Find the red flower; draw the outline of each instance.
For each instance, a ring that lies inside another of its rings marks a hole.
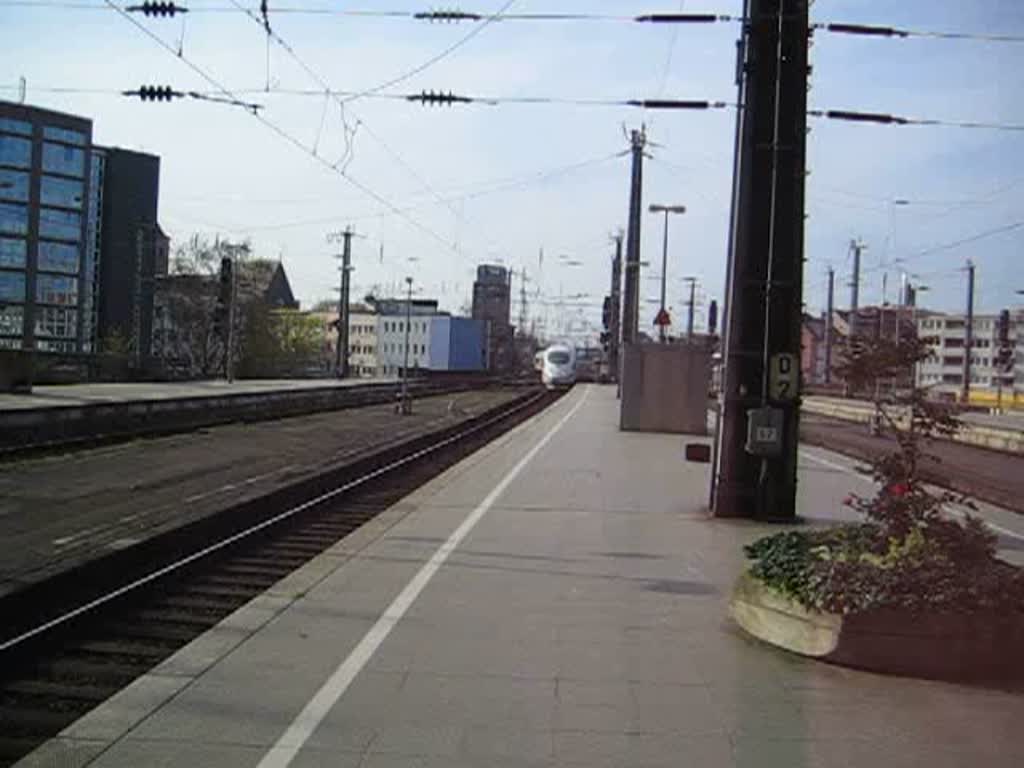
[[[910,488],[907,483],[894,483],[886,488],[886,492],[892,496],[901,497],[909,493]]]

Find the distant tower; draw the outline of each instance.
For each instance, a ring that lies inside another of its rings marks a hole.
[[[502,265],[479,265],[473,288],[472,317],[484,323],[487,342],[489,371],[503,371],[508,369],[513,363],[512,346],[513,329],[510,322],[511,302],[510,272]]]

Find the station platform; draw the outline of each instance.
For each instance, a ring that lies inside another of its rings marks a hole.
[[[706,514],[708,467],[683,462],[681,436],[618,432],[614,388],[580,385],[552,407],[442,474],[211,630],[21,762],[20,766],[256,766],[260,768],[422,766],[667,766],[789,768],[1012,766],[1024,764],[1024,695],[1007,692],[869,674],[801,659],[748,639],[726,617],[731,584],[744,565],[741,545],[773,529],[746,521],[712,521]],[[800,511],[813,524],[842,515],[841,499],[863,481],[853,476],[849,461],[819,449],[807,449],[801,463]],[[1013,517],[998,517],[1007,553],[1024,542],[1024,527]]]
[[[222,397],[226,394],[256,394],[280,392],[298,392],[308,390],[357,386],[376,383],[394,383],[394,378],[371,379],[269,379],[239,380],[231,382],[217,380],[162,383],[145,382],[135,383],[93,383],[34,386],[31,393],[23,394],[0,393],[0,411],[61,407],[75,407],[93,404],[129,403],[133,402]]]

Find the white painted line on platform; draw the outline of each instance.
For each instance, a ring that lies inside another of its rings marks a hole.
[[[805,449],[801,449],[801,454],[807,458],[819,464],[855,477],[874,485],[874,480],[845,466],[820,457],[816,454]],[[1009,529],[983,518],[987,526],[994,531],[1003,535],[1024,542],[1024,535]],[[965,510],[946,504],[946,510],[962,519],[969,513]]]
[[[335,670],[258,764],[258,768],[287,768],[324,718],[341,697],[439,569],[523,469],[581,407],[589,395],[589,387],[575,406],[556,423],[512,468],[434,553],[406,585],[348,656]]]
[[[873,479],[852,469],[851,468],[823,458],[815,453],[801,447],[800,453],[807,458],[821,465],[829,468],[855,477],[869,483],[874,483]]]

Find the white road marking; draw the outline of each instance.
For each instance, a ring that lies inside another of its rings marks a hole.
[[[339,665],[259,763],[257,768],[287,768],[327,714],[338,701],[439,569],[523,469],[581,407],[589,396],[589,387],[575,406],[556,423],[512,468],[434,553],[400,592],[345,660]]]
[[[874,485],[874,480],[847,467],[823,458],[810,451],[802,448],[800,454],[813,461],[822,465],[860,479]],[[986,526],[1003,535],[1024,542],[1024,535],[1018,533],[985,519]],[[962,519],[967,515],[968,511],[946,504],[946,510]]]

